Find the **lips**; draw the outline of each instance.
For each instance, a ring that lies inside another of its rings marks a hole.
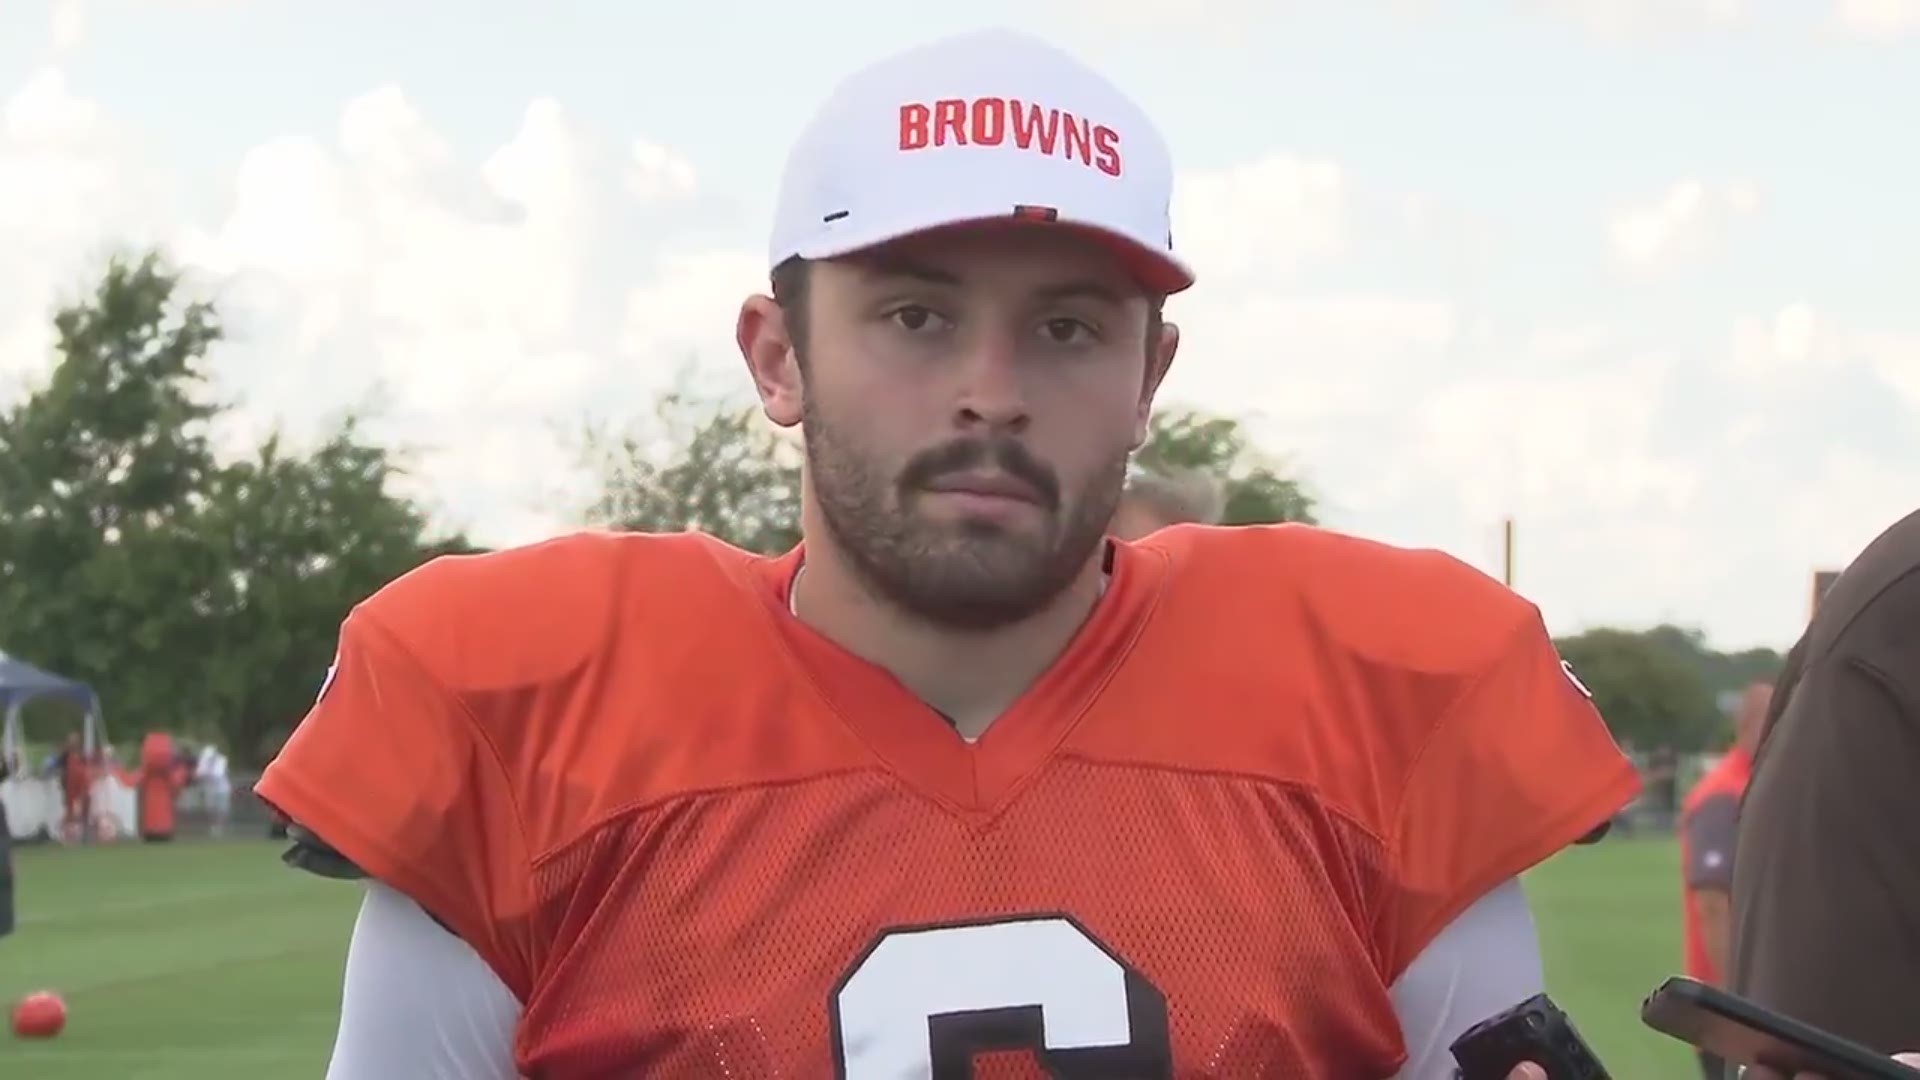
[[[948,475],[939,478],[926,485],[930,491],[1012,499],[1039,505],[1044,501],[1040,492],[1033,486],[1011,475],[1003,473],[969,472]]]

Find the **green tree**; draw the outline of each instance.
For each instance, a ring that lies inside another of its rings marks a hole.
[[[750,551],[771,555],[788,550],[799,541],[802,457],[798,443],[778,433],[755,408],[681,389],[662,396],[652,423],[618,435],[590,429],[583,438],[584,456],[597,476],[599,493],[587,511],[587,519],[597,526],[646,532],[704,531]]]
[[[184,600],[206,589],[220,570],[200,539],[196,519],[216,464],[207,440],[207,421],[218,411],[205,392],[204,356],[222,334],[212,307],[176,296],[176,275],[156,256],[113,259],[92,295],[55,315],[57,365],[45,383],[0,417],[0,609],[8,642],[35,661],[94,684],[112,714],[142,725],[154,718],[204,714],[210,699],[193,666],[180,663],[213,644],[210,629]]]
[[[220,463],[208,443],[208,424],[222,409],[206,392],[205,355],[221,338],[213,307],[184,296],[179,277],[158,255],[111,260],[96,290],[56,314],[56,364],[44,383],[0,418],[0,646],[95,686],[119,739],[151,727],[224,738],[237,762],[249,764],[273,749],[270,731],[288,729],[306,708],[328,661],[339,623],[352,603],[435,552],[466,548],[462,538],[428,541],[420,513],[388,489],[396,468],[384,450],[358,440],[348,423],[308,456],[289,454],[277,436],[240,461]]]
[[[1713,650],[1700,630],[1664,624],[1645,632],[1651,642],[1684,662],[1696,671],[1710,692],[1716,696],[1741,690],[1753,682],[1775,680],[1784,663],[1783,655],[1773,649],[1755,648],[1732,653],[1723,653]]]
[[[356,423],[349,418],[308,455],[289,453],[278,433],[268,438],[251,457],[223,467],[213,483],[201,534],[223,571],[202,597],[201,612],[218,634],[218,646],[203,665],[221,735],[239,759],[255,760],[269,756],[309,705],[333,651],[338,625],[351,606],[435,554],[473,551],[462,536],[427,542],[427,524],[420,510],[390,490],[399,469],[385,449],[359,439]]]
[[[1618,741],[1639,750],[1662,746],[1684,751],[1706,750],[1721,743],[1724,720],[1711,689],[1694,667],[1650,634],[1603,627],[1557,641],[1560,652],[1593,694],[1594,701]]]
[[[1256,524],[1286,522],[1315,523],[1316,500],[1298,479],[1288,476],[1283,465],[1255,447],[1243,423],[1232,418],[1187,409],[1158,412],[1152,418],[1148,441],[1134,456],[1142,467],[1192,470],[1216,476],[1224,488],[1223,524]]]

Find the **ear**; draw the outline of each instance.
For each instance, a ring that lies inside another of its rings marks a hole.
[[[803,412],[804,384],[797,355],[781,308],[770,296],[754,295],[743,302],[736,322],[736,342],[746,363],[768,419],[780,427],[791,428],[800,423]]]
[[[1137,450],[1145,444],[1149,436],[1152,407],[1158,391],[1172,364],[1178,349],[1180,337],[1178,325],[1167,321],[1161,325],[1159,338],[1148,355],[1133,439],[1133,449]]]

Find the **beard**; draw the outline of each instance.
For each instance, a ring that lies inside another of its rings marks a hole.
[[[987,631],[1022,621],[1043,609],[1075,580],[1103,540],[1122,492],[1128,458],[1123,450],[1078,491],[1063,493],[1055,475],[1013,438],[959,438],[913,456],[897,476],[890,476],[848,436],[857,428],[825,420],[810,395],[802,409],[809,478],[825,524],[859,576],[878,596],[932,624],[967,631]],[[916,501],[940,477],[990,465],[1025,483],[1041,496],[1045,522],[1039,531],[1015,531],[984,519],[940,523],[916,514]]]

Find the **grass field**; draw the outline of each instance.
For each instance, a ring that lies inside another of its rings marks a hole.
[[[0,1078],[7,1080],[201,1080],[249,1077],[319,1077],[331,1039],[343,948],[357,902],[355,887],[293,872],[280,865],[275,844],[235,842],[70,850],[35,848],[17,853],[20,928],[0,943],[0,1001],[10,1002],[31,989],[54,986],[67,995],[70,1025],[59,1040],[33,1044],[0,1036]],[[1617,840],[1565,854],[1532,875],[1528,884],[1543,936],[1551,988],[1620,1080],[1682,1080],[1695,1075],[1685,1049],[1641,1029],[1636,1016],[1640,997],[1674,968],[1679,953],[1675,902],[1677,867],[1671,843]]]

